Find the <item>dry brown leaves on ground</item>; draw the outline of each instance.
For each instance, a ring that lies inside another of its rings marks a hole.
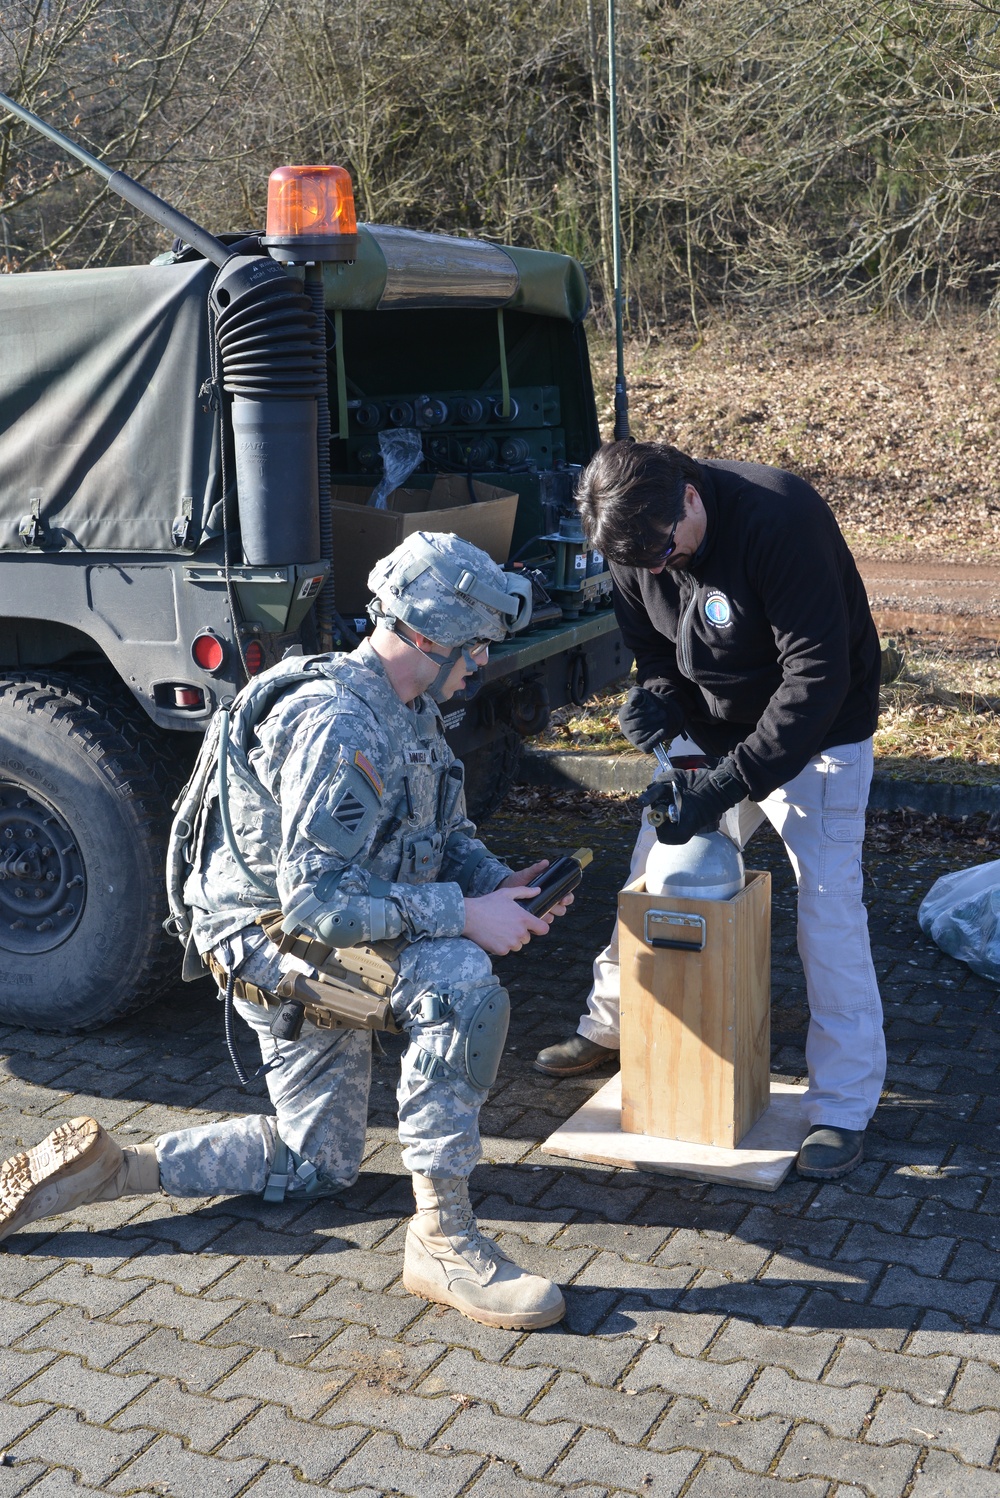
[[[632,429],[639,439],[664,439],[698,457],[755,461],[788,468],[808,479],[830,503],[855,553],[995,559],[1000,530],[1000,399],[996,375],[1000,333],[984,316],[956,311],[940,322],[882,321],[851,314],[711,322],[694,348],[690,326],[664,332],[658,341],[628,350]],[[596,360],[603,430],[610,436],[612,377],[611,349],[600,343]]]

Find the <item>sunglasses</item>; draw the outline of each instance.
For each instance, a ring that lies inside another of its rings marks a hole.
[[[647,554],[631,564],[646,569],[654,569],[662,567],[677,550],[676,531],[681,520],[677,520],[668,534],[666,545],[652,555]]]

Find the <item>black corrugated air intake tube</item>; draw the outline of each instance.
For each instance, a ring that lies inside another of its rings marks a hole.
[[[318,486],[317,407],[326,382],[325,343],[304,288],[270,258],[234,256],[220,269],[210,294],[224,390],[233,397],[232,416],[242,549],[248,566],[280,566],[318,562],[321,556]]]

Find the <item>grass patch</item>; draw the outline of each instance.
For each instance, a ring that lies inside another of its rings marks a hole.
[[[1000,661],[993,646],[946,647],[917,639],[903,642],[904,663],[901,677],[882,689],[880,721],[874,740],[877,773],[900,779],[971,784],[1000,784]],[[628,683],[618,684],[596,696],[582,708],[569,706],[554,711],[547,731],[530,742],[534,748],[616,754],[637,754],[620,733],[616,716],[633,678]]]

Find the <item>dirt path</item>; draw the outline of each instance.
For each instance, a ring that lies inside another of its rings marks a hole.
[[[916,561],[894,561],[859,558],[858,565],[880,628],[887,630],[910,628],[937,633],[946,628],[951,633],[996,640],[1000,627],[1000,566],[924,560]]]

